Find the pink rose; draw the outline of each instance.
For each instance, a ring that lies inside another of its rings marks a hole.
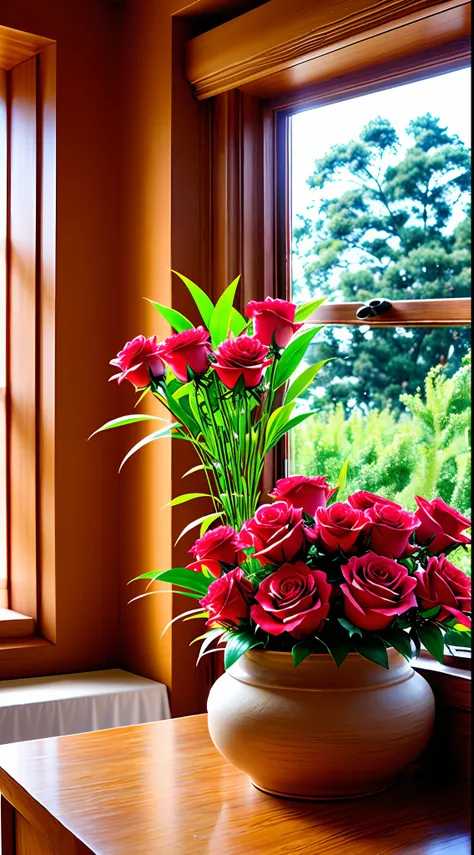
[[[263,346],[255,336],[242,335],[234,339],[227,339],[219,345],[218,350],[214,352],[217,362],[212,365],[221,380],[227,388],[233,389],[242,375],[245,387],[249,388],[257,386],[261,381],[264,368],[270,364],[272,360],[266,358],[268,353],[268,347]]]
[[[347,502],[354,508],[361,510],[367,510],[377,503],[380,503],[386,505],[392,505],[396,507],[401,507],[400,505],[379,495],[363,490],[354,493],[347,498]]]
[[[335,494],[336,488],[332,488],[326,482],[327,476],[309,477],[301,475],[295,475],[277,481],[275,489],[269,496],[276,500],[284,501],[293,507],[301,508],[303,512],[314,518],[317,508],[326,506],[327,501]]]
[[[394,618],[417,605],[414,589],[417,583],[416,579],[408,574],[407,569],[392,559],[370,552],[360,557],[353,556],[341,569],[345,580],[340,586],[344,599],[344,610],[346,618],[362,630],[379,631],[387,628],[392,622]]]
[[[237,532],[230,526],[219,526],[207,532],[195,542],[189,551],[193,556],[195,560],[191,564],[187,565],[187,569],[198,571],[202,571],[203,564],[214,576],[219,577],[222,571],[221,562],[226,564],[235,565],[237,562]]]
[[[109,379],[117,379],[119,384],[124,380],[128,380],[137,388],[142,388],[150,385],[150,376],[149,369],[154,377],[159,377],[165,375],[165,366],[159,355],[159,348],[156,335],[148,339],[141,335],[126,343],[124,347],[109,364],[120,368],[120,372]]]
[[[325,572],[318,570],[311,570],[300,560],[294,564],[286,563],[262,581],[254,597],[256,604],[251,607],[250,614],[253,621],[262,629],[272,635],[279,635],[287,631],[296,638],[312,635],[320,630],[329,612],[329,598],[332,586],[327,582]]]
[[[286,347],[290,341],[294,333],[303,326],[303,323],[294,323],[296,305],[284,300],[267,297],[263,302],[250,301],[245,310],[246,317],[254,319],[254,335],[265,345],[271,346],[273,337],[278,347]]]
[[[391,558],[397,558],[411,554],[415,550],[407,543],[412,532],[421,524],[414,513],[405,511],[400,506],[393,503],[376,503],[364,512],[370,527],[370,547],[373,552]]]
[[[318,533],[323,546],[327,551],[336,552],[340,549],[346,553],[351,551],[360,533],[368,524],[363,512],[355,509],[343,502],[336,502],[328,508],[319,507],[316,511],[316,522],[315,529]]]
[[[427,610],[441,605],[441,610],[436,616],[436,620],[441,622],[454,616],[458,623],[470,628],[472,622],[465,612],[471,612],[471,581],[467,575],[452,564],[443,555],[439,557],[433,556],[429,559],[426,569],[417,570],[414,574],[417,580],[416,594],[419,600],[422,610]]]
[[[178,380],[188,382],[188,365],[195,374],[202,374],[206,372],[209,364],[208,356],[212,348],[209,339],[209,333],[202,325],[173,335],[164,340],[158,350],[159,355],[167,362]]]
[[[238,545],[240,549],[253,545],[256,551],[253,557],[258,558],[262,564],[269,563],[281,563],[292,560],[302,548],[304,544],[302,510],[292,508],[284,502],[276,502],[258,508],[253,518],[245,522],[239,537]]]
[[[424,545],[434,536],[433,540],[428,546],[428,552],[432,554],[442,552],[456,544],[467,544],[471,542],[470,537],[461,533],[467,528],[471,526],[471,521],[466,518],[453,508],[448,505],[440,498],[436,498],[431,502],[419,496],[414,496],[418,507],[415,513],[421,524],[417,531],[416,536],[417,541],[420,545]]]
[[[208,612],[209,617],[205,625],[212,626],[216,623],[226,627],[238,627],[240,622],[249,620],[249,605],[253,592],[253,587],[240,568],[236,568],[223,575],[211,583],[204,598],[199,601],[200,605]]]

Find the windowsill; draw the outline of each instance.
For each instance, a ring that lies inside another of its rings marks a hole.
[[[34,619],[9,609],[0,608],[0,641],[19,640],[23,638],[27,638],[33,636],[35,629],[35,623]]]

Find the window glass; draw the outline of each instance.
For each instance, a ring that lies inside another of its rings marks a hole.
[[[362,301],[381,296],[394,300],[469,297],[470,239],[470,68],[457,71],[316,108],[294,115],[291,120],[292,158],[292,179],[291,196],[293,243],[292,271],[294,296],[311,296],[315,291],[338,302]]]

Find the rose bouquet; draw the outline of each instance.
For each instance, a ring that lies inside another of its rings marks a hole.
[[[243,317],[233,306],[238,280],[233,282],[214,306],[203,290],[181,275],[201,314],[203,324],[195,327],[182,314],[154,302],[155,307],[177,332],[164,341],[139,336],[128,343],[112,362],[120,371],[112,379],[131,381],[141,398],[150,392],[175,419],[136,444],[122,462],[148,443],[169,435],[192,443],[200,462],[187,473],[203,470],[209,493],[188,493],[171,500],[170,506],[206,496],[212,503],[212,512],[187,524],[180,537],[199,525],[201,534],[190,550],[193,560],[185,567],[145,573],[136,578],[171,582],[176,592],[199,601],[199,606],[178,616],[186,620],[201,617],[207,622],[199,656],[223,649],[226,669],[252,648],[292,652],[295,666],[315,652],[330,653],[338,667],[351,651],[388,668],[387,648],[392,647],[409,660],[423,645],[441,662],[445,642],[456,633],[470,633],[470,579],[447,559],[452,550],[471,541],[465,533],[471,522],[437,498],[433,502],[416,496],[417,510],[413,514],[394,502],[362,490],[339,502],[336,495],[344,486],[346,463],[334,488],[327,484],[326,477],[295,476],[278,480],[269,504],[260,504],[264,457],[291,429],[313,413],[299,410],[297,403],[325,362],[307,367],[291,381],[319,327],[302,330],[303,323],[322,301],[314,301],[299,307],[286,301],[269,299],[248,304]],[[158,417],[134,414],[108,422],[99,431]]]

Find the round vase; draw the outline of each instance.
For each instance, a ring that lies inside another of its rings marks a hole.
[[[430,685],[393,649],[388,649],[389,670],[366,660],[358,654],[350,653],[338,670],[329,654],[313,654],[295,668],[290,653],[251,650],[244,655],[212,686],[208,700],[208,721],[210,735],[217,749],[228,761],[248,775],[255,787],[275,796],[304,799],[332,799],[358,797],[382,790],[390,786],[402,770],[418,757],[428,743],[434,723],[434,698]]]

